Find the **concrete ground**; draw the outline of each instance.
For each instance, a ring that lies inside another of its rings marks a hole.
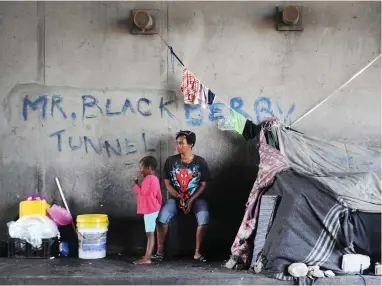
[[[148,284],[189,284],[206,285],[213,284],[236,285],[287,285],[287,282],[276,280],[253,274],[247,271],[234,271],[223,268],[220,263],[209,263],[202,265],[189,261],[175,260],[168,262],[157,263],[147,266],[137,266],[132,264],[133,260],[119,257],[99,260],[61,259],[46,260],[28,259],[0,259],[0,284],[36,285],[41,284],[46,285],[79,284],[84,285],[91,284],[95,285]],[[361,278],[356,276],[344,276],[342,277],[328,278],[317,280],[314,284],[329,285],[327,284],[363,285]],[[364,276],[366,285],[381,285],[381,278],[374,276]]]

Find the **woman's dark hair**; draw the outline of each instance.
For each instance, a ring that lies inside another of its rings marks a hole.
[[[180,130],[176,135],[176,139],[177,139],[182,136],[184,136],[186,139],[188,145],[190,145],[195,146],[196,140],[196,134],[194,132],[185,130]]]
[[[151,156],[147,156],[143,158],[140,161],[140,163],[142,163],[144,167],[150,167],[155,171],[157,167],[157,159],[156,161],[155,157]]]

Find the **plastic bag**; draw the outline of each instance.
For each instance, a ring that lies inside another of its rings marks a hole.
[[[40,200],[47,201],[45,197],[39,194],[32,194],[28,196],[27,199],[28,201],[33,200]]]
[[[57,226],[63,226],[68,225],[72,223],[72,217],[70,213],[64,208],[61,207],[54,204],[53,206],[48,209],[47,210],[48,215],[50,219],[51,219],[55,222]]]
[[[45,216],[39,215],[31,215],[22,217],[15,222],[13,221],[8,223],[9,233],[10,237],[15,238],[23,239],[29,243],[34,247],[41,247],[42,243],[42,239],[47,239],[57,237],[59,237],[59,231],[56,225],[52,220]]]

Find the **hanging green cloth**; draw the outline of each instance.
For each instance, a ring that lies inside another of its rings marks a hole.
[[[230,127],[232,131],[234,131],[239,134],[242,134],[247,120],[244,116],[232,109],[231,108],[230,119]]]

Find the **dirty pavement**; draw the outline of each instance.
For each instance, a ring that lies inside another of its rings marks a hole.
[[[234,285],[292,285],[291,282],[281,281],[258,275],[254,275],[252,271],[238,271],[226,269],[218,262],[204,264],[197,264],[189,260],[173,260],[142,267],[132,264],[135,258],[109,257],[105,259],[93,260],[84,260],[65,258],[48,260],[42,259],[10,259],[4,258],[0,259],[0,284],[25,285],[61,285],[65,284],[84,285],[92,284],[105,285],[140,284],[171,284],[182,285],[186,284],[207,285],[213,284]],[[324,278],[317,281],[316,285],[338,284],[357,285],[364,284],[359,276],[338,276],[333,278]],[[381,285],[381,278],[377,276],[363,276],[367,285]]]

